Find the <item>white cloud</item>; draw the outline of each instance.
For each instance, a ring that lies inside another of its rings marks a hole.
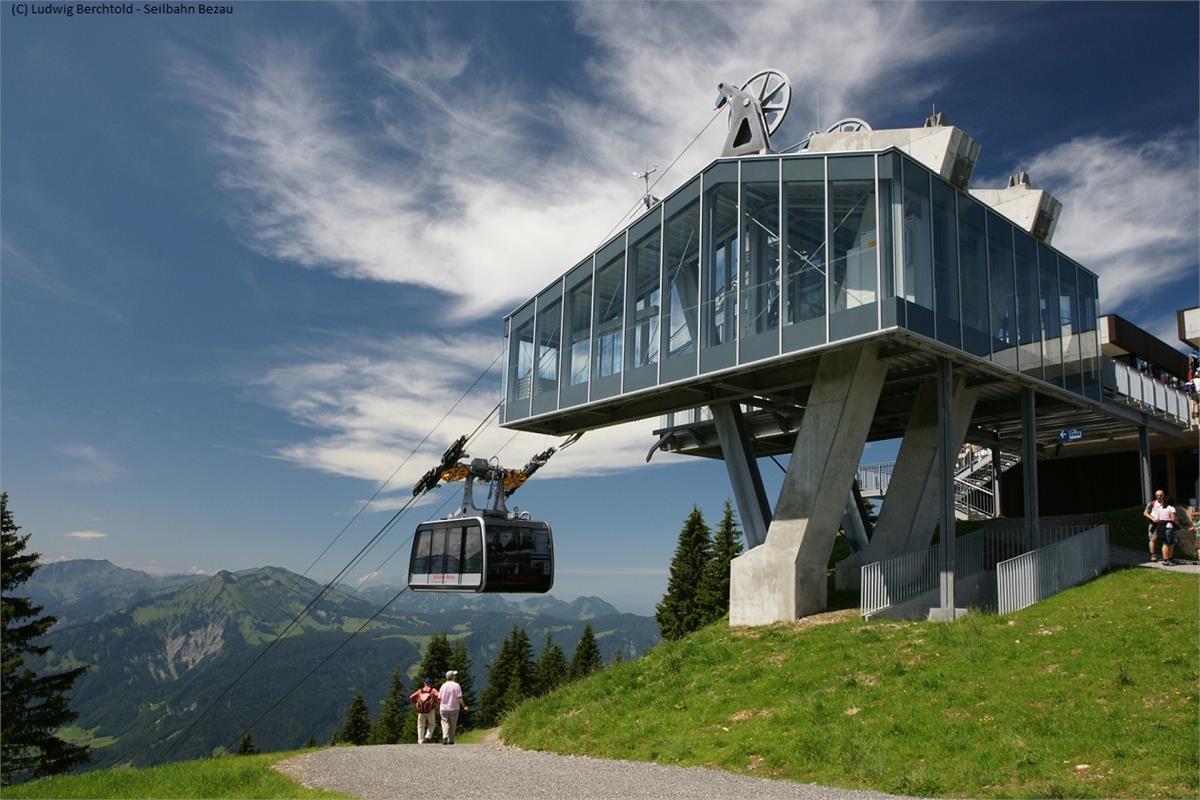
[[[1027,166],[1032,179],[1050,189],[1065,205],[1053,244],[1100,275],[1102,311],[1120,310],[1167,341],[1176,341],[1174,309],[1194,302],[1199,279],[1195,269],[1200,245],[1200,191],[1195,132],[1175,131],[1145,142],[1124,137],[1086,137],[1060,144],[1034,157]],[[1164,303],[1156,287],[1189,275],[1193,282],[1190,298]]]
[[[96,539],[107,538],[107,534],[99,531],[89,530],[82,530],[78,531],[72,531],[64,534],[65,537],[79,539]]]
[[[61,473],[62,477],[71,480],[89,483],[108,482],[123,475],[123,469],[114,461],[94,446],[86,444],[70,444],[58,447],[57,452],[69,462],[70,467]]]
[[[216,123],[215,149],[224,166],[223,182],[243,200],[238,216],[252,245],[273,257],[349,277],[404,283],[438,290],[455,298],[458,316],[471,316],[505,307],[531,294],[592,249],[637,196],[630,171],[651,159],[665,165],[708,119],[718,80],[742,80],[764,66],[761,53],[770,53],[795,82],[795,108],[788,126],[797,139],[815,124],[818,89],[825,123],[851,110],[862,113],[900,107],[927,97],[934,85],[916,69],[962,46],[972,35],[916,4],[845,4],[820,3],[755,6],[592,4],[577,6],[579,33],[596,44],[597,54],[587,63],[589,83],[568,94],[506,81],[478,50],[428,27],[401,49],[363,50],[360,64],[389,79],[391,88],[352,104],[365,91],[343,92],[337,66],[323,62],[320,52],[298,44],[261,42],[233,75],[217,73],[203,64],[181,58],[175,73]],[[719,123],[683,159],[662,188],[675,185],[716,154],[723,134]]]

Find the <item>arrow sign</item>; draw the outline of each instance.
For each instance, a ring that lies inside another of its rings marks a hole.
[[[1061,442],[1073,442],[1082,440],[1084,437],[1083,430],[1078,428],[1071,428],[1060,431],[1058,439],[1059,438]]]

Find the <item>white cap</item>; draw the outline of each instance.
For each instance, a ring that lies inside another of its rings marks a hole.
[[[458,672],[454,670],[450,670],[446,672],[445,677],[448,679],[452,679],[457,676]]]

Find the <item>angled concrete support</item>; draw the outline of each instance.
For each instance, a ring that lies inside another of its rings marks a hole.
[[[842,522],[842,530],[854,553],[858,553],[866,550],[869,546],[869,540],[863,515],[862,506],[862,498],[855,479],[852,485],[851,493],[847,500]]]
[[[939,587],[939,610],[929,618],[952,622],[957,618],[955,581],[956,575],[956,522],[954,502],[954,467],[957,455],[961,447],[961,440],[955,445],[955,418],[953,406],[952,365],[948,358],[939,357],[937,365],[938,447],[936,470],[939,485],[938,502],[940,522],[939,553],[940,574]]]
[[[1036,397],[1033,389],[1025,388],[1022,394],[1022,426],[1025,529],[1025,542],[1027,551],[1041,546],[1040,537],[1038,501],[1038,482],[1035,403]]]
[[[771,510],[756,461],[753,454],[739,404],[727,402],[710,406],[723,456],[729,476],[740,518],[749,550],[765,542],[771,518]]]
[[[874,562],[927,547],[932,539],[934,528],[941,513],[942,487],[940,476],[939,420],[938,385],[934,382],[922,385],[918,391],[884,501],[864,563]],[[964,380],[960,378],[955,386],[950,404],[950,441],[952,464],[962,447],[978,396],[978,388],[968,388]]]
[[[827,564],[875,412],[887,367],[879,358],[876,346],[869,342],[824,355],[820,362],[765,543],[732,561],[730,623],[736,625],[758,625],[799,618],[824,609],[827,602]]]
[[[1154,498],[1154,489],[1152,485],[1151,454],[1148,436],[1148,427],[1142,424],[1138,428],[1139,460],[1139,469],[1142,492],[1142,503],[1148,502]]]

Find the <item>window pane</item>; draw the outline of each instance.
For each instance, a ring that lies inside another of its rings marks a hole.
[[[1082,378],[1080,370],[1080,348],[1077,328],[1079,315],[1075,265],[1061,255],[1058,259],[1059,281],[1059,307],[1063,346],[1063,365],[1064,387],[1079,394],[1083,392]]]
[[[1062,386],[1062,355],[1061,322],[1059,308],[1059,301],[1057,263],[1055,254],[1046,245],[1038,245],[1039,276],[1039,311],[1043,342],[1043,355],[1045,380]]]
[[[435,574],[444,573],[444,569],[446,548],[446,530],[442,528],[432,530],[432,540],[429,563],[431,574]]]
[[[876,329],[878,325],[875,303],[878,265],[874,179],[838,179],[839,172],[853,173],[857,171],[855,162],[861,161],[873,164],[873,159],[829,159],[829,216],[831,252],[829,292],[830,324],[830,339],[834,340]]]
[[[1016,275],[1019,354],[1019,368],[1025,374],[1039,378],[1043,377],[1041,353],[1041,327],[1039,307],[1039,283],[1037,259],[1037,243],[1021,230],[1014,233]]]
[[[605,249],[598,259],[594,303],[594,325],[592,349],[592,398],[611,396],[619,392],[623,352],[623,331],[622,326],[624,295],[625,254],[623,237]]]
[[[992,342],[992,360],[1013,370],[1017,369],[1016,297],[1014,273],[1011,224],[995,214],[988,212],[987,219],[988,263],[990,310]]]
[[[562,316],[561,287],[557,287],[538,298],[537,329],[537,346],[535,357],[533,396],[533,413],[539,413],[555,410],[557,406],[559,365],[561,359],[560,340]]]
[[[518,419],[529,415],[533,364],[533,351],[534,329],[533,309],[531,305],[512,316],[512,331],[508,344],[507,395],[505,413],[505,419]]]
[[[824,159],[807,159],[800,161],[786,161],[784,165],[786,209],[786,252],[784,349],[791,350],[820,344],[825,341],[826,255]]]
[[[465,574],[482,572],[482,540],[479,526],[467,526],[463,552],[463,562],[462,571]]]
[[[880,219],[879,245],[880,275],[882,280],[880,321],[883,327],[905,326],[907,318],[905,301],[898,295],[897,286],[903,292],[903,278],[902,274],[903,254],[897,252],[899,237],[892,232],[901,230],[903,225],[903,212],[900,156],[889,154],[878,158],[878,174]]]
[[[444,572],[454,574],[459,574],[462,554],[463,536],[462,527],[456,527],[447,531],[446,540],[446,552]]]
[[[431,532],[427,530],[420,532],[416,545],[415,554],[411,571],[414,574],[426,575],[430,572],[429,566],[431,543]]]
[[[941,341],[956,347],[961,347],[961,337],[959,313],[959,274],[957,250],[958,244],[957,236],[955,191],[936,178],[932,183],[931,203],[933,219],[933,257],[937,338]]]
[[[1079,302],[1079,332],[1081,367],[1083,378],[1083,390],[1085,395],[1094,399],[1101,399],[1101,391],[1099,379],[1099,344],[1097,324],[1097,285],[1096,278],[1085,270],[1077,269],[1077,275]]]
[[[958,200],[959,246],[961,288],[960,292],[963,334],[963,349],[968,353],[987,357],[990,353],[987,249],[985,227],[985,211],[981,204],[960,195]]]
[[[699,180],[690,185],[666,202],[664,282],[666,288],[662,325],[664,361],[662,368],[662,382],[696,374],[696,345],[698,333],[700,225]]]
[[[741,203],[743,247],[741,261],[740,309],[741,327],[740,362],[745,363],[778,353],[780,236],[780,206],[779,161],[745,162],[742,167],[741,183],[742,199]]]
[[[933,295],[930,184],[929,173],[905,159],[903,165],[903,288],[907,315],[906,328],[930,337],[934,336],[933,313]]]
[[[659,221],[661,213],[660,209],[651,213],[649,218],[634,228],[630,235],[628,305],[626,312],[626,390],[645,387],[655,384],[660,342],[660,320],[661,232]]]
[[[702,307],[703,334],[700,370],[705,371],[731,366],[735,363],[737,326],[736,286],[739,253],[738,230],[737,164],[721,164],[705,173],[703,232],[705,239],[704,297]]]

